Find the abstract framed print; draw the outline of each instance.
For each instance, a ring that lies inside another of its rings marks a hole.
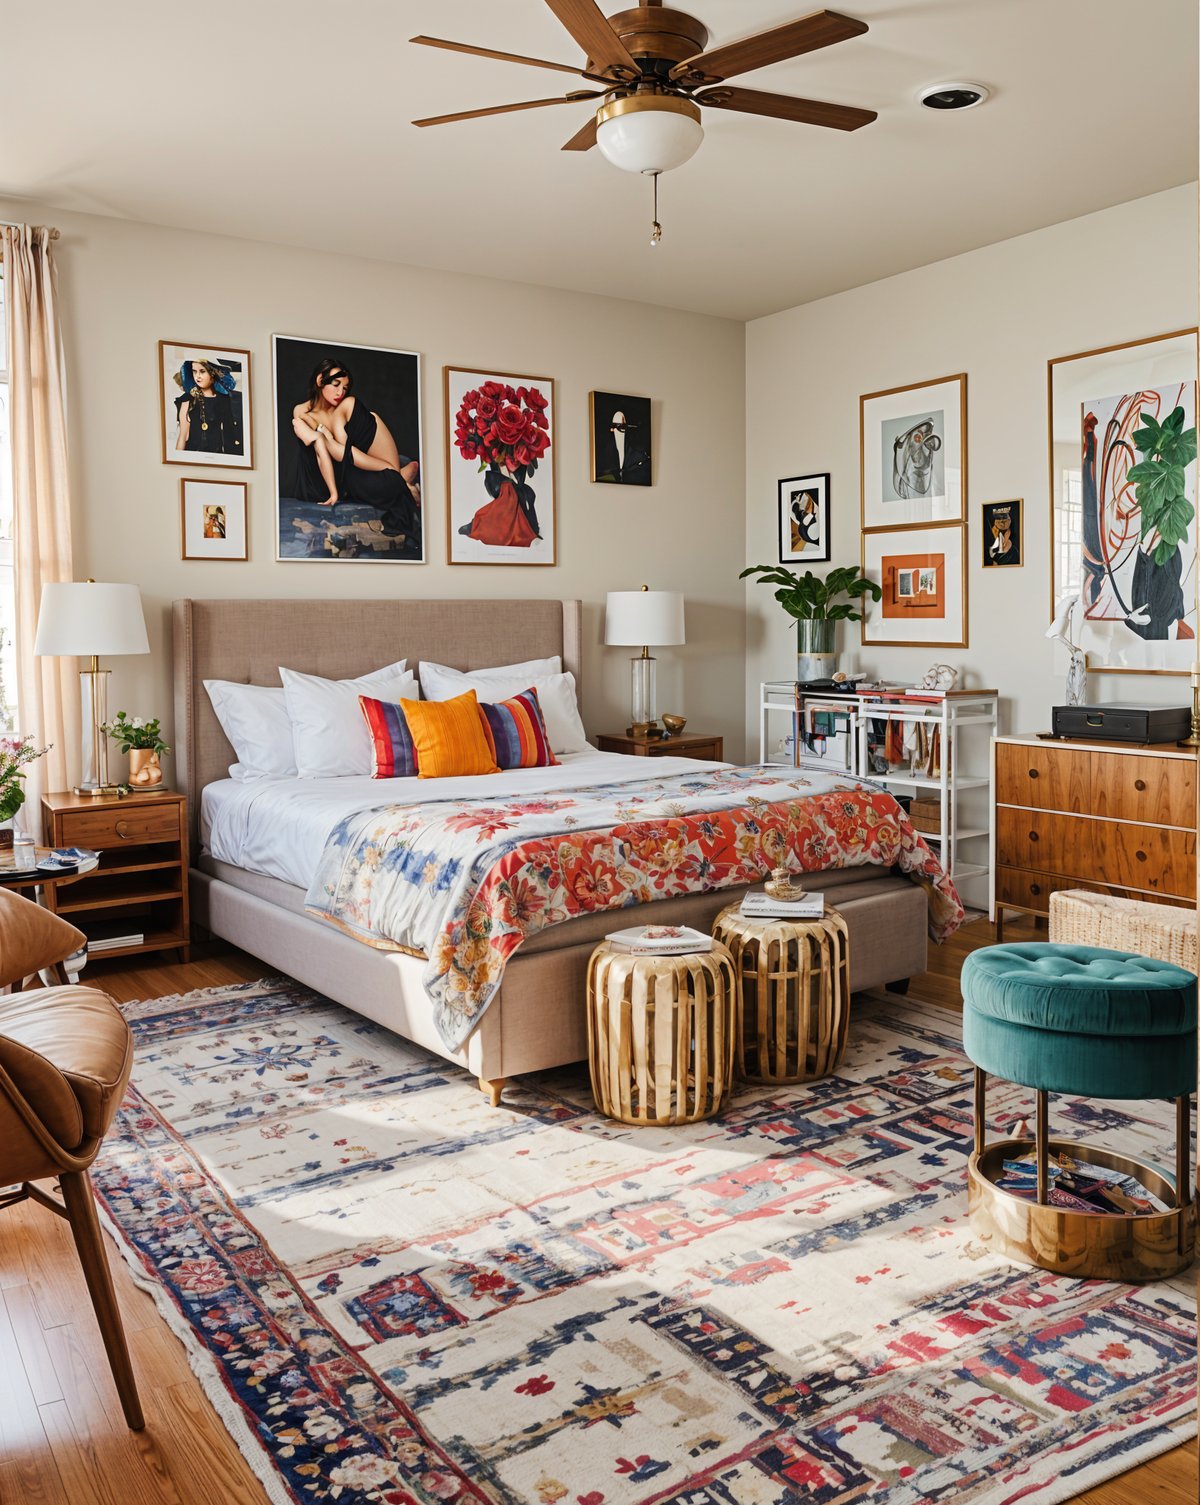
[[[864,646],[968,647],[965,525],[943,524],[928,527],[879,530],[862,535],[862,573],[881,587],[882,597],[878,603],[864,597],[865,613],[861,626]]]
[[[1016,567],[1025,564],[1022,514],[1023,502],[1020,498],[1007,501],[984,503],[982,507],[982,563],[984,568]]]
[[[860,396],[861,521],[864,529],[899,526],[918,526],[950,521],[964,522],[967,479],[966,438],[966,374],[960,374],[930,382]]]
[[[248,558],[247,537],[247,483],[237,481],[181,478],[181,559],[188,560],[244,561]]]
[[[592,482],[639,486],[652,486],[651,399],[599,391],[589,393],[591,476]]]
[[[781,479],[778,483],[778,515],[779,561],[783,563],[802,562],[807,564],[831,561],[830,514],[830,476],[827,472],[810,475]]]
[[[427,532],[422,499],[420,357],[413,352],[333,341],[273,336],[277,539],[277,559],[424,564]]]
[[[249,352],[197,342],[160,341],[158,345],[158,380],[160,400],[160,434],[163,464],[252,469],[252,423]]]
[[[1048,364],[1049,447],[1052,557],[1051,618],[1068,599],[1080,603],[1073,617],[1079,645],[1092,672],[1185,674],[1197,657],[1197,516],[1196,411],[1197,331],[1190,329],[1052,360]]]
[[[556,553],[554,385],[553,378],[446,366],[443,371],[446,424],[447,563],[453,564],[555,565]]]

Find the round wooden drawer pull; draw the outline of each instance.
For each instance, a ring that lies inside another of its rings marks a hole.
[[[1037,842],[1039,838],[1037,830],[1029,831],[1029,840],[1032,842]]]
[[[1134,788],[1140,792],[1145,790],[1147,786],[1144,780],[1139,778],[1134,781]]]
[[[136,834],[128,829],[128,823],[124,820],[118,820],[115,825],[116,834],[122,839],[130,839]]]
[[[1032,883],[1030,886],[1030,893],[1033,895],[1040,895],[1041,891],[1041,886],[1037,883]]]
[[[1028,769],[1028,776],[1032,779],[1037,779],[1039,776],[1039,771],[1035,768]]]
[[[1136,857],[1139,862],[1143,862],[1147,861],[1147,854],[1141,850],[1136,851]]]

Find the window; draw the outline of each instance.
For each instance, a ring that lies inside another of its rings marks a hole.
[[[1082,473],[1079,469],[1063,468],[1060,477],[1061,486],[1060,501],[1055,505],[1058,512],[1056,535],[1059,542],[1059,554],[1057,565],[1056,587],[1060,598],[1067,594],[1078,594],[1082,587],[1081,557],[1082,545]]]
[[[13,496],[9,420],[10,413],[8,375],[5,365],[5,342],[0,339],[0,731],[16,730],[15,594],[13,543]],[[5,313],[3,267],[0,263],[0,334],[4,328]]]

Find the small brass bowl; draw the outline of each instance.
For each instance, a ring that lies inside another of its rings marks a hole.
[[[687,717],[675,714],[663,714],[661,718],[664,727],[671,736],[678,736],[685,728]]]

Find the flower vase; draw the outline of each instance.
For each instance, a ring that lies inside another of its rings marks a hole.
[[[129,752],[129,785],[134,788],[149,790],[161,785],[163,776],[158,754],[153,748],[131,748]]]
[[[797,635],[797,661],[796,678],[798,683],[807,683],[831,678],[836,668],[835,639],[836,621],[827,619],[798,619],[796,623]]]
[[[15,822],[13,818],[0,820],[0,851],[12,851],[14,844]]]

